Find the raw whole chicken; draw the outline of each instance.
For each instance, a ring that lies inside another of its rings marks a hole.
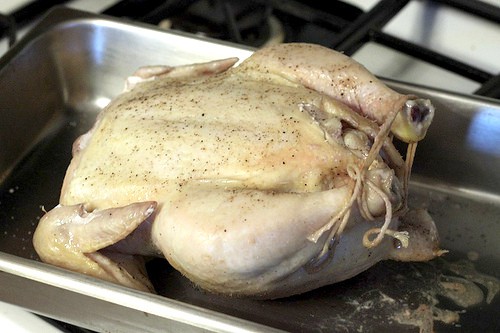
[[[63,183],[59,204],[42,218],[34,235],[34,247],[44,262],[145,291],[154,291],[145,273],[143,257],[164,256],[171,265],[200,287],[211,292],[264,299],[284,297],[350,278],[382,260],[428,260],[440,254],[436,229],[427,212],[407,210],[407,187],[416,142],[423,139],[435,113],[430,101],[400,94],[388,88],[359,64],[339,53],[316,45],[293,43],[263,48],[237,66],[234,58],[177,67],[159,66],[141,68],[127,80],[126,90],[102,111],[92,129],[77,139],[73,146],[73,156]],[[409,144],[406,162],[391,141],[394,136]]]

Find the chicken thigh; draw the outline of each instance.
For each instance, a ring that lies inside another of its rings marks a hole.
[[[326,48],[308,44],[283,44],[262,49],[236,67],[234,58],[177,67],[159,66],[139,69],[127,82],[127,89],[101,112],[93,128],[73,144],[73,156],[63,183],[59,204],[42,218],[34,235],[34,247],[44,262],[142,290],[153,290],[138,257],[164,256],[170,264],[201,288],[218,293],[257,298],[276,298],[300,293],[354,276],[381,260],[428,260],[441,253],[432,219],[424,213],[412,215],[410,233],[404,231],[408,180],[414,149],[410,149],[406,162],[392,144],[393,134],[413,147],[423,138],[435,112],[429,101],[399,94],[387,87],[352,59]]]

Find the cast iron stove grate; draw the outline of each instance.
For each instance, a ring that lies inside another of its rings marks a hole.
[[[295,41],[313,42],[324,45],[351,55],[367,42],[374,42],[442,68],[474,81],[481,85],[474,94],[500,99],[500,74],[487,72],[459,59],[455,59],[435,51],[401,39],[383,32],[382,28],[409,3],[416,0],[380,0],[369,12],[363,12],[358,8],[341,1],[257,0],[243,2],[232,0],[181,0],[175,1],[153,0],[123,0],[104,10],[102,14],[158,25],[168,19],[170,27],[257,47],[263,45],[271,30],[269,18],[276,17],[284,34],[282,41],[288,42]],[[11,45],[15,40],[15,28],[24,26],[34,21],[53,6],[72,2],[67,0],[55,1],[32,1],[8,16],[4,15],[0,16],[0,37],[9,38]],[[475,16],[500,24],[500,8],[480,1],[460,0],[428,0],[431,2],[455,8]]]

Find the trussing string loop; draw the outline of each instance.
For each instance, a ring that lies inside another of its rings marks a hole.
[[[403,231],[401,232],[389,229],[389,226],[393,217],[392,204],[388,195],[375,183],[367,178],[366,174],[373,161],[377,158],[384,143],[390,132],[392,124],[399,110],[390,111],[374,139],[373,144],[368,153],[361,166],[354,164],[347,165],[347,173],[351,180],[351,194],[345,203],[343,209],[329,220],[330,221],[307,238],[315,243],[327,230],[329,232],[322,249],[317,258],[324,256],[329,250],[332,242],[334,238],[342,234],[346,226],[350,216],[351,208],[354,202],[357,200],[361,215],[368,220],[373,220],[376,218],[370,213],[367,202],[362,190],[366,186],[383,200],[385,206],[385,215],[384,222],[381,228],[372,228],[365,232],[363,239],[363,245],[368,248],[372,248],[380,244],[386,234],[399,240],[403,247],[407,247],[409,239],[408,233]],[[406,199],[408,188],[408,182],[416,148],[416,143],[410,143],[408,149],[404,167],[403,183],[404,195]],[[376,233],[376,237],[371,241],[369,237]],[[406,206],[406,202],[404,202],[403,208]]]

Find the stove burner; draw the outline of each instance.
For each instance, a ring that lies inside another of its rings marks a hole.
[[[160,26],[192,33],[221,40],[225,40],[256,47],[267,45],[271,43],[279,43],[284,41],[284,35],[282,25],[275,16],[271,15],[272,10],[269,6],[252,2],[247,2],[227,0],[202,0],[192,4],[183,12],[172,16],[160,22]]]

